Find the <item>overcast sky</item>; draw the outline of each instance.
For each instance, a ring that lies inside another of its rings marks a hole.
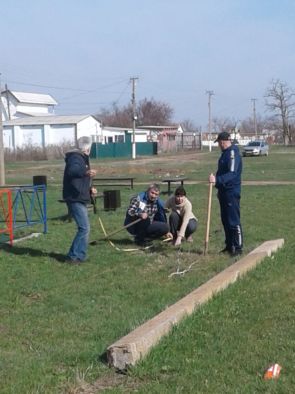
[[[252,98],[256,98],[256,110],[259,115],[265,116],[264,94],[272,79],[279,79],[295,89],[295,0],[86,0],[11,0],[1,3],[1,14],[0,67],[2,87],[6,84],[12,90],[50,94],[58,101],[57,114],[95,114],[103,107],[108,109],[114,102],[121,107],[131,100],[131,88],[130,77],[139,77],[136,87],[136,100],[153,98],[168,103],[174,110],[174,120],[178,123],[188,118],[205,130],[208,120],[208,96],[205,91],[212,90],[212,117],[228,117],[237,120],[253,115]]]

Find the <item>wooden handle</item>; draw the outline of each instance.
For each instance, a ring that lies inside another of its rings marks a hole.
[[[210,227],[211,211],[212,193],[212,189],[213,183],[211,182],[209,182],[209,188],[208,199],[207,218],[206,231],[205,240],[204,251],[204,255],[206,255],[208,250],[209,238]]]

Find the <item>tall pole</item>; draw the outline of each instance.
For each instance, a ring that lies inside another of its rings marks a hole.
[[[255,137],[257,140],[257,126],[256,111],[256,100],[257,100],[256,98],[252,98],[251,100],[253,104],[253,119],[254,125]]]
[[[136,82],[138,79],[137,77],[133,77],[129,79],[132,81],[132,112],[133,110],[132,121],[133,128],[132,137],[132,159],[136,159],[136,149],[135,134],[136,120],[137,118],[136,113],[136,109],[135,90]]]
[[[1,72],[0,75],[0,186],[4,186],[5,184],[5,171],[4,152],[3,131],[2,112],[2,98],[1,79]]]
[[[211,153],[212,149],[211,142],[212,138],[211,121],[211,98],[214,93],[211,89],[210,91],[206,91],[206,94],[208,94],[208,124],[209,142],[209,150]]]

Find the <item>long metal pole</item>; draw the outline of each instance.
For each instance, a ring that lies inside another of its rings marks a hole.
[[[0,75],[0,185],[3,186],[5,185],[5,168],[4,151],[3,132],[2,112],[2,97],[1,78],[1,72]]]

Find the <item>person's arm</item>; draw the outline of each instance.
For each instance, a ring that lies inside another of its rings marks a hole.
[[[182,223],[179,231],[178,234],[179,237],[184,238],[185,236],[185,232],[190,219],[193,215],[192,214],[192,205],[190,201],[186,199],[186,200],[185,204],[183,208],[183,212]]]
[[[68,158],[67,167],[67,171],[69,176],[75,178],[82,178],[87,175],[87,168],[83,159],[81,155],[79,154],[73,154]]]
[[[140,200],[139,196],[137,196],[132,198],[128,209],[127,211],[128,215],[132,217],[136,217],[140,218],[145,219],[149,216],[148,215],[145,211],[145,208],[146,204]]]

